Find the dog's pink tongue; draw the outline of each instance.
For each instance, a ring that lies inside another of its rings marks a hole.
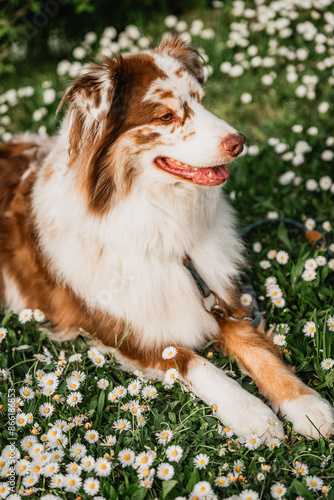
[[[212,184],[219,184],[229,176],[229,171],[227,165],[223,165],[213,168],[201,168],[194,174],[193,179],[196,183],[205,185]]]

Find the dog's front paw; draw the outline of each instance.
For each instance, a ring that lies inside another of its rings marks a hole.
[[[279,419],[267,405],[257,398],[248,394],[245,399],[239,401],[237,405],[230,411],[228,417],[226,414],[226,407],[222,413],[217,412],[221,419],[226,423],[230,422],[236,435],[241,438],[252,435],[258,436],[263,444],[270,444],[272,437],[283,441],[284,437],[284,431],[283,426]]]
[[[280,414],[293,424],[293,430],[309,439],[314,438],[318,439],[321,435],[327,438],[334,434],[334,411],[330,404],[315,392],[301,396],[296,399],[280,404]]]

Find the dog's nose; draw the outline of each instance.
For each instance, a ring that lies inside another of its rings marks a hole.
[[[236,134],[230,134],[224,138],[221,144],[222,146],[223,151],[233,157],[234,157],[240,154],[243,150],[243,146],[246,140],[245,136],[244,135],[239,133],[234,133]]]

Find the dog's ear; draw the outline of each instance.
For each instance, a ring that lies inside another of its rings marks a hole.
[[[99,122],[104,120],[110,110],[113,100],[118,62],[119,61],[105,57],[102,60],[102,65],[97,64],[91,65],[71,86],[62,99],[57,109],[57,114],[64,103],[68,103],[85,115]]]
[[[183,40],[177,35],[172,37],[168,38],[161,43],[157,51],[166,54],[180,61],[186,68],[198,81],[202,85],[204,82],[204,75],[202,67],[200,63],[200,55],[198,51]]]

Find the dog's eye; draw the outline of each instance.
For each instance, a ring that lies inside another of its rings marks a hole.
[[[164,122],[168,122],[172,120],[173,116],[173,114],[172,113],[168,113],[166,114],[161,117],[160,116],[160,120]]]

